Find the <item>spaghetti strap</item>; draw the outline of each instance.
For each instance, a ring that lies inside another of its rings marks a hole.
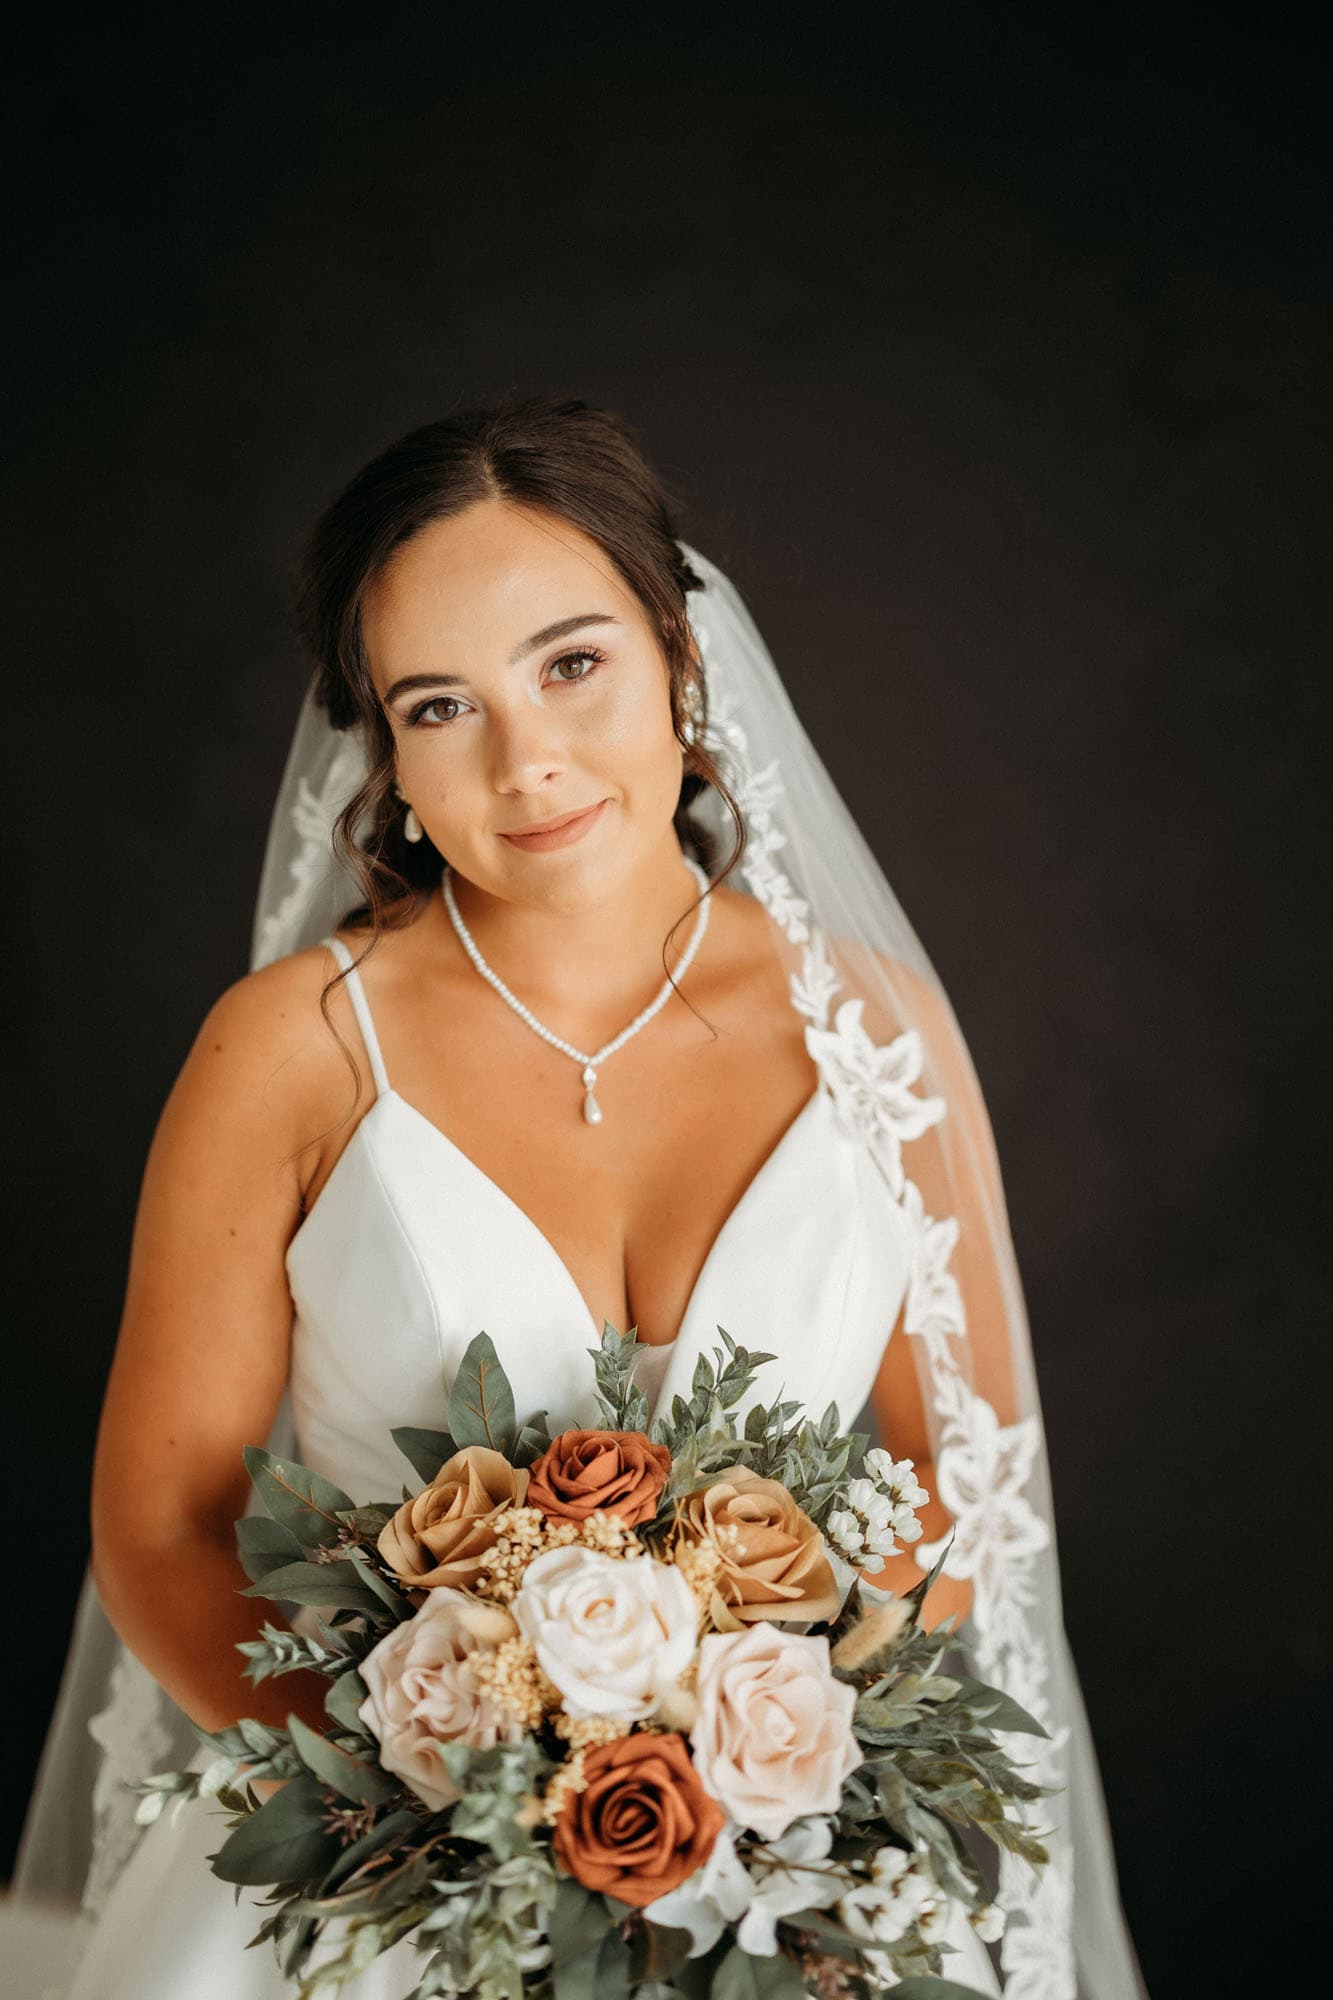
[[[361,1032],[370,1063],[378,1095],[387,1092],[390,1087],[368,1002],[359,972],[354,966],[351,954],[345,944],[335,936],[329,934],[321,942],[330,950],[347,973],[346,984]]]

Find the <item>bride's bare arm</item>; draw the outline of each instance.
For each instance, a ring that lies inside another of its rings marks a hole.
[[[278,1724],[293,1710],[314,1726],[322,1725],[324,1679],[299,1671],[254,1684],[243,1677],[237,1642],[258,1637],[263,1621],[283,1622],[276,1605],[237,1594],[249,1583],[235,1552],[234,1523],[245,1510],[250,1486],[241,1447],[266,1441],[287,1377],[292,1312],[283,1255],[302,1213],[302,1179],[312,1171],[319,1083],[327,1042],[344,1073],[349,1102],[352,1079],[317,1011],[328,955],[305,952],[237,982],[211,1008],[167,1100],[148,1154],[133,1234],[125,1304],[100,1420],[92,1478],[92,1567],[100,1597],[119,1635],[193,1720],[212,1730],[248,1714]]]

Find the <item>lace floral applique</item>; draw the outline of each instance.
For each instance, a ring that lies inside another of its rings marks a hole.
[[[949,1267],[959,1236],[959,1223],[954,1216],[937,1221],[925,1215],[923,1198],[917,1185],[909,1179],[904,1183],[902,1209],[911,1224],[914,1250],[909,1274],[904,1315],[905,1331],[925,1342],[932,1367],[953,1368],[948,1341],[966,1332],[966,1312],[959,1284]]]
[[[1010,1565],[1020,1564],[1047,1545],[1050,1532],[1023,1495],[1041,1437],[1036,1418],[1030,1415],[1011,1426],[1001,1426],[990,1403],[973,1393],[957,1374],[946,1374],[938,1404],[948,1409],[936,1462],[938,1494],[953,1520],[953,1546],[946,1566],[950,1576],[971,1580],[988,1625],[994,1623],[993,1599],[997,1610],[1017,1581],[1007,1573]],[[916,1551],[917,1564],[927,1570],[947,1545],[948,1536],[935,1544],[921,1544]]]
[[[921,1074],[924,1053],[919,1032],[908,1029],[887,1045],[875,1044],[861,1022],[864,1000],[858,996],[839,1005],[831,1032],[809,1025],[804,1032],[807,1047],[829,1086],[840,1123],[849,1137],[859,1138],[872,1148],[896,1198],[904,1194],[901,1143],[916,1137],[947,1115],[943,1097],[919,1098],[911,1088]]]

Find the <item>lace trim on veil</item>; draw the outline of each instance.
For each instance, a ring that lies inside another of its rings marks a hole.
[[[772,813],[783,792],[777,758],[756,773],[734,699],[703,629],[697,631],[709,687],[708,747],[726,758],[735,795],[750,832],[740,869],[759,902],[801,952],[800,967],[789,977],[793,1006],[806,1020],[806,1045],[830,1090],[844,1131],[869,1149],[899,1205],[913,1242],[904,1316],[905,1331],[923,1344],[940,1435],[935,1462],[937,1492],[955,1522],[955,1543],[944,1572],[973,1584],[971,1624],[978,1675],[1003,1688],[1045,1727],[1050,1725],[1048,1648],[1026,1613],[1035,1600],[1035,1557],[1051,1543],[1050,1531],[1022,1492],[1042,1439],[1036,1415],[1002,1427],[991,1405],[968,1385],[958,1367],[950,1341],[967,1330],[962,1292],[948,1266],[959,1237],[958,1219],[928,1217],[920,1190],[903,1171],[902,1146],[947,1116],[946,1100],[913,1093],[924,1060],[920,1033],[910,1028],[885,1045],[875,1043],[862,1024],[863,999],[846,998],[829,1021],[832,1000],[843,984],[829,959],[824,933],[810,925],[809,908],[776,859],[787,840]],[[1072,1943],[1072,1850],[1061,1841],[1039,1877],[1014,1854],[1000,1857],[1000,1899],[1009,1918],[1001,1950],[1006,2000],[1075,2000],[1076,1980]],[[1036,1781],[1058,1787],[1065,1784],[1063,1729],[1044,1741],[1014,1734],[1000,1738],[1016,1760],[1033,1767]],[[944,1546],[944,1541],[915,1547],[915,1562],[928,1571]],[[1031,1807],[1025,1821],[1036,1832],[1042,1830]]]

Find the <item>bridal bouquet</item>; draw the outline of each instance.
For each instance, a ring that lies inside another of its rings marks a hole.
[[[860,2000],[887,1984],[905,2000],[948,2000],[972,1990],[944,1978],[946,1923],[967,1920],[988,1941],[1003,1927],[964,1834],[973,1828],[1040,1867],[1047,1858],[1022,1809],[1044,1789],[1025,1778],[999,1737],[1043,1731],[1001,1692],[940,1670],[950,1631],[920,1628],[921,1601],[938,1570],[897,1599],[861,1577],[920,1533],[913,1466],[841,1433],[836,1403],[815,1424],[790,1400],[732,1415],[767,1356],[726,1343],[698,1361],[689,1395],[653,1421],[633,1378],[636,1338],[607,1327],[592,1355],[603,1428],[548,1433],[544,1413],[522,1424],[490,1338],[474,1339],[451,1387],[447,1434],[400,1427],[391,1436],[426,1484],[395,1502],[360,1505],[317,1472],[249,1446],[244,1459],[268,1511],[236,1523],[251,1594],[302,1607],[294,1628],[271,1626],[242,1647],[252,1681],[303,1668],[328,1676],[327,1729],[243,1721],[201,1736],[218,1753],[205,1769],[155,1775],[138,1785],[145,1824],[173,1797],[216,1797],[232,1829],[210,1862],[223,1881],[271,1890],[261,1930],[304,2000],[323,2000],[409,1932],[425,1959],[414,1994],[511,2000]],[[281,1780],[265,1798],[247,1780]],[[317,1939],[336,1955],[312,1964]]]

